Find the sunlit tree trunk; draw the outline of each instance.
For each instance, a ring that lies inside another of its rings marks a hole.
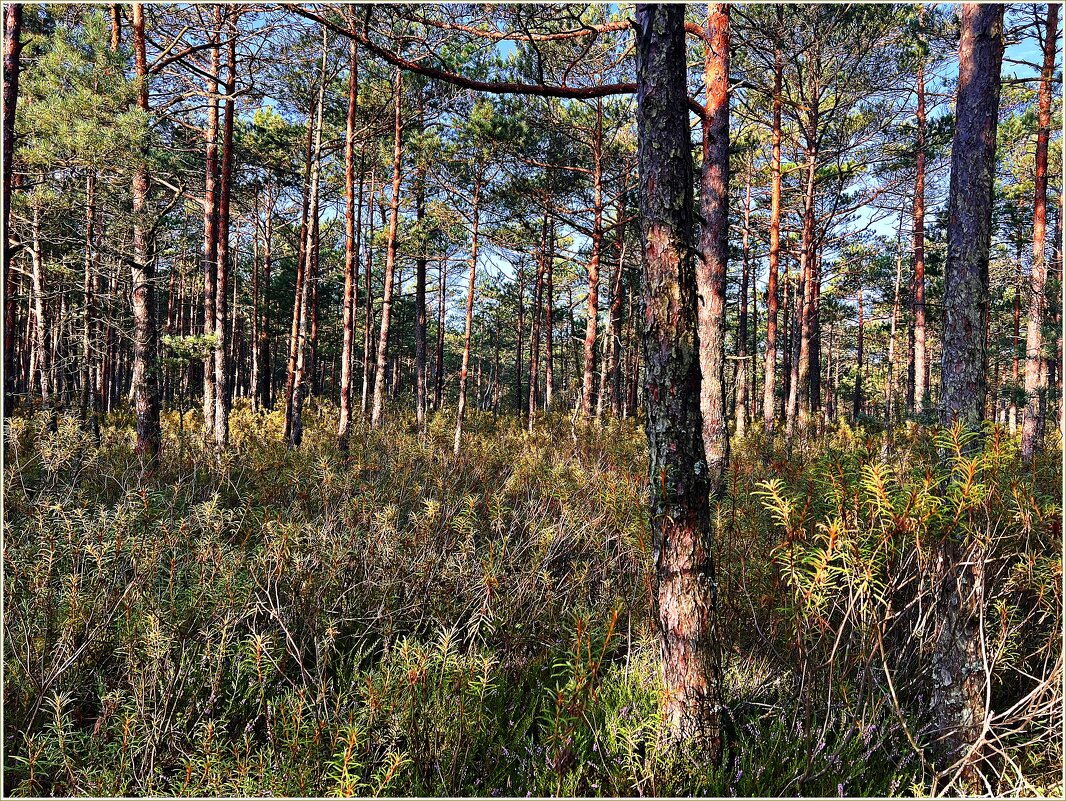
[[[205,131],[205,191],[203,204],[204,214],[204,255],[203,266],[204,300],[204,336],[213,338],[216,333],[217,273],[218,260],[217,256],[219,220],[218,105],[219,76],[221,68],[220,49],[219,45],[222,29],[222,5],[215,7],[215,26],[210,50],[211,58],[207,90],[207,115]],[[204,350],[203,387],[204,443],[208,443],[214,435],[216,407],[216,372],[214,363],[215,351],[214,347]]]
[[[364,314],[363,366],[361,400],[361,414],[365,416],[368,408],[371,373],[371,351],[374,305],[372,287],[374,227],[374,206],[377,190],[375,186],[376,180],[376,172],[372,167],[370,178],[370,188],[369,199],[367,208],[369,227],[366,250],[365,289],[366,296]]]
[[[862,413],[864,400],[863,395],[864,345],[864,311],[864,303],[863,288],[861,284],[858,288],[857,297],[858,317],[857,338],[856,375],[853,393],[852,413],[853,421],[858,419]]]
[[[924,60],[919,59],[916,78],[917,96],[916,125],[917,129],[916,150],[916,172],[913,205],[913,237],[914,283],[913,307],[914,321],[914,410],[919,413],[925,410],[927,388],[926,381],[927,368],[926,337],[924,219],[925,172],[926,166],[926,120]]]
[[[232,186],[234,113],[236,84],[236,63],[237,9],[233,7],[227,10],[225,30],[228,38],[226,68],[227,73],[226,96],[224,102],[218,207],[218,232],[215,310],[215,344],[213,366],[215,374],[215,420],[214,439],[216,449],[220,452],[229,445],[229,413],[231,408],[230,361],[227,357],[227,328],[231,254],[229,238],[230,206]]]
[[[687,105],[684,5],[636,5],[638,159],[642,218],[645,377],[651,490],[650,498],[656,582],[654,609],[661,637],[666,718],[675,736],[692,739],[712,759],[721,752],[720,705],[720,650],[715,609],[716,598],[714,568],[709,548],[709,501],[711,486],[702,436],[698,302],[691,244],[693,236],[692,170]]]
[[[438,272],[438,288],[437,333],[434,366],[434,409],[440,411],[443,399],[444,371],[444,347],[446,295],[447,279],[447,257],[442,255],[439,261]]]
[[[776,398],[778,306],[778,281],[780,250],[781,193],[782,85],[783,68],[781,48],[779,39],[783,24],[783,10],[779,4],[776,8],[777,20],[774,50],[774,77],[772,107],[771,198],[769,228],[769,269],[767,281],[767,327],[764,369],[763,404],[763,420],[766,431],[771,431],[779,411]]]
[[[995,146],[1003,52],[1003,4],[971,4],[961,6],[961,34],[959,50],[959,76],[949,192],[948,254],[945,271],[944,314],[940,418],[944,427],[956,422],[975,430],[984,419],[986,387],[986,339],[989,287],[989,256],[995,163]],[[950,535],[939,543],[932,559],[938,584],[932,665],[933,685],[932,707],[939,735],[937,747],[941,767],[965,757],[972,767],[963,778],[971,791],[977,787],[976,764],[982,752],[970,749],[982,732],[985,714],[985,685],[980,632],[984,601],[984,547],[979,543],[967,544]]]
[[[547,254],[547,241],[548,215],[547,200],[545,199],[538,263],[535,281],[534,297],[532,313],[529,372],[528,430],[532,433],[537,407],[537,398],[542,307],[542,299],[544,276]]]
[[[481,185],[479,176],[475,178],[472,205],[471,253],[468,290],[466,306],[462,364],[459,379],[459,391],[457,409],[457,419],[453,445],[453,456],[459,457],[467,397],[467,380],[470,358],[474,300],[476,287],[476,272],[478,248],[479,205]]]
[[[354,155],[354,144],[358,97],[358,66],[357,47],[354,39],[349,46],[350,65],[349,70],[348,103],[345,138],[345,273],[342,319],[342,345],[340,375],[340,402],[338,432],[338,450],[342,453],[348,453],[351,418],[351,393],[353,381],[352,374],[357,310],[359,253],[356,239],[361,223],[356,221],[356,207],[361,215],[362,203],[362,174],[360,178],[360,194],[357,206],[354,187],[355,160]]]
[[[314,247],[315,224],[318,211],[318,198],[320,187],[322,136],[322,125],[327,59],[326,32],[323,28],[323,46],[321,72],[314,129],[313,156],[309,179],[308,220],[305,227],[306,243],[302,249],[304,258],[303,280],[299,282],[297,344],[292,384],[291,420],[289,428],[289,447],[298,449],[302,443],[303,425],[302,420],[303,402],[306,391],[309,344],[309,338],[310,294],[313,281],[312,263]]]
[[[736,431],[737,437],[745,437],[748,415],[748,385],[749,381],[748,362],[748,289],[750,273],[749,236],[750,223],[752,159],[749,155],[746,174],[746,185],[742,237],[742,275],[740,295],[740,308],[738,318],[735,411]]]
[[[700,186],[700,208],[703,219],[699,241],[701,257],[696,266],[696,278],[698,291],[699,349],[702,378],[701,389],[702,429],[712,496],[717,499],[724,492],[729,456],[729,443],[725,389],[725,301],[728,252],[729,114],[729,4],[711,3],[709,7],[705,37],[704,81],[706,88],[706,115],[703,126],[703,165]]]
[[[422,243],[415,261],[416,275],[415,298],[415,399],[417,423],[421,426],[425,423],[427,401],[426,394],[427,326],[426,292],[427,272],[427,259],[425,251],[426,244]],[[416,180],[416,220],[420,225],[425,213],[425,178],[424,169],[420,164]],[[420,118],[423,116],[420,108]]]
[[[399,196],[401,180],[401,153],[402,131],[401,105],[402,91],[402,72],[397,68],[394,83],[395,105],[392,194],[391,201],[391,213],[387,245],[381,319],[377,351],[375,383],[371,422],[374,428],[380,427],[383,419],[388,340],[393,298],[393,285],[396,257],[396,248],[399,213]]]
[[[309,110],[305,146],[305,155],[301,197],[301,221],[296,268],[293,312],[290,329],[285,391],[285,415],[282,435],[285,442],[291,442],[293,417],[292,413],[298,355],[300,344],[299,335],[300,317],[302,308],[303,286],[307,278],[306,261],[310,207],[310,186],[314,149],[315,120],[317,109],[317,95]]]
[[[553,219],[549,224],[548,243],[546,262],[545,287],[545,385],[544,406],[545,412],[551,412],[554,390],[554,334],[553,311],[554,294],[553,289],[553,271],[555,252],[555,223]]]
[[[133,262],[131,266],[133,326],[133,376],[132,383],[136,420],[136,452],[152,471],[157,465],[161,443],[160,412],[158,385],[157,335],[154,302],[154,267],[149,251],[145,220],[149,181],[145,154],[138,152],[132,183],[133,245]],[[137,105],[146,116],[149,111],[143,6],[137,2],[133,7],[133,32],[135,72],[137,80]]]
[[[39,376],[39,384],[43,409],[50,417],[54,412],[52,357],[51,345],[49,338],[51,323],[48,306],[46,302],[46,287],[47,281],[40,238],[39,208],[35,202],[32,209],[31,230],[31,270],[33,293],[34,327],[34,337],[33,341],[36,355],[36,369]],[[29,384],[32,386],[32,370]]]
[[[1040,405],[1047,388],[1046,370],[1042,371],[1043,353],[1042,329],[1046,311],[1045,289],[1047,277],[1045,244],[1046,230],[1048,143],[1050,134],[1052,86],[1058,30],[1058,4],[1048,4],[1044,39],[1044,56],[1038,100],[1038,132],[1035,163],[1034,198],[1033,259],[1029,301],[1029,314],[1026,339],[1025,387],[1026,403],[1023,421],[1021,450],[1023,459],[1029,461],[1042,446],[1042,437],[1038,436],[1039,431]]]
[[[795,320],[793,360],[791,367],[791,383],[786,416],[786,433],[791,437],[797,427],[801,434],[806,434],[810,424],[811,347],[814,319],[815,246],[814,241],[816,183],[817,179],[817,164],[818,110],[816,105],[811,112],[810,127],[806,133],[806,177],[805,181],[803,225],[801,237],[799,275],[794,294]]]
[[[589,288],[586,306],[586,330],[584,340],[584,358],[582,402],[582,413],[587,418],[593,415],[592,405],[594,390],[595,364],[595,352],[598,324],[599,271],[603,238],[602,171],[602,101],[597,99],[593,152],[593,211],[594,217],[591,238],[591,253],[588,267],[589,279]]]
[[[617,229],[616,252],[617,260],[612,285],[609,319],[610,333],[610,342],[608,363],[606,372],[609,376],[609,392],[611,413],[616,417],[620,417],[622,408],[621,365],[623,356],[622,347],[622,324],[623,278],[625,255],[625,224],[620,224]],[[622,199],[619,197],[617,219],[623,221],[625,212]]]

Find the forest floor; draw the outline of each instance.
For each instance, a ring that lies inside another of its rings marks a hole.
[[[41,414],[10,420],[6,467],[5,793],[28,795],[696,795],[880,796],[926,794],[934,787],[920,668],[926,655],[920,623],[904,611],[925,585],[927,544],[949,525],[989,548],[988,631],[993,710],[1023,709],[997,720],[997,748],[986,773],[993,794],[1061,795],[1061,650],[1060,453],[1057,446],[1030,467],[1022,467],[1015,442],[993,431],[980,455],[968,461],[950,437],[911,427],[894,435],[842,425],[793,450],[758,433],[735,445],[729,492],[712,520],[725,648],[728,748],[719,766],[692,760],[672,746],[662,724],[656,631],[649,613],[653,575],[645,509],[646,439],[636,420],[581,424],[553,415],[528,434],[517,418],[473,413],[459,459],[451,456],[454,416],[434,415],[424,433],[398,411],[381,432],[357,422],[348,460],[335,450],[335,409],[312,403],[299,453],[281,444],[281,414],[255,414],[240,403],[232,416],[232,447],[220,464],[201,446],[197,415],[165,413],[163,467],[145,479],[132,452],[132,419],[112,415],[98,444],[69,418],[48,434]]]

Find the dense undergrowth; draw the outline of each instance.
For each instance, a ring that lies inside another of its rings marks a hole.
[[[1059,451],[1023,469],[1014,443],[995,431],[973,459],[950,434],[908,429],[893,437],[841,426],[794,450],[756,433],[736,446],[730,491],[713,520],[727,663],[728,749],[720,765],[709,765],[673,748],[661,724],[655,631],[649,617],[651,549],[643,506],[646,464],[644,434],[634,420],[574,427],[568,417],[549,418],[529,435],[515,418],[473,415],[461,457],[450,455],[454,418],[439,414],[422,434],[398,412],[380,433],[357,424],[348,461],[336,453],[334,410],[321,405],[308,411],[303,450],[294,453],[280,444],[281,415],[234,411],[231,449],[219,464],[201,447],[195,415],[165,414],[164,461],[157,475],[144,477],[132,452],[131,420],[113,416],[97,444],[68,419],[51,435],[40,416],[14,418],[7,433],[5,579],[5,793],[20,795],[808,795],[907,795],[941,789],[953,777],[935,776],[924,755],[930,743],[922,666],[927,660],[928,546],[948,530],[988,548],[986,632],[992,690],[988,791],[1003,794],[1061,794],[1061,583]]]

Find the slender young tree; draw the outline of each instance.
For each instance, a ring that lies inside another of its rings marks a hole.
[[[472,199],[471,226],[471,253],[468,290],[466,304],[463,355],[459,379],[459,389],[456,426],[453,444],[453,455],[457,458],[460,452],[464,418],[467,401],[467,381],[470,358],[474,300],[476,288],[476,272],[478,249],[479,205],[481,189],[480,174],[475,177]]]
[[[356,245],[356,203],[354,187],[355,160],[354,145],[358,98],[358,56],[356,43],[353,39],[349,44],[349,71],[348,102],[345,137],[345,270],[342,318],[342,342],[340,380],[340,404],[338,430],[338,450],[345,455],[348,451],[351,420],[351,393],[353,381],[352,371],[353,363],[358,286],[358,251]],[[359,205],[361,211],[361,197]]]
[[[776,400],[777,368],[778,280],[780,252],[781,200],[782,185],[781,164],[782,119],[782,90],[783,68],[780,38],[780,32],[783,26],[783,9],[779,4],[776,8],[777,23],[774,40],[774,69],[772,106],[771,197],[769,232],[769,270],[767,280],[767,300],[766,343],[764,367],[763,408],[764,427],[767,432],[771,431],[778,413],[778,405]]]
[[[592,405],[594,390],[595,364],[595,351],[598,327],[599,273],[603,240],[603,120],[602,99],[597,99],[592,149],[593,169],[593,225],[591,235],[591,250],[588,268],[589,286],[586,304],[586,329],[584,341],[584,364],[582,384],[582,413],[587,419],[593,415]]]
[[[679,5],[637,4],[636,13],[638,160],[642,219],[645,378],[651,490],[651,522],[654,542],[656,589],[653,598],[661,637],[667,720],[676,736],[690,738],[713,759],[721,751],[720,702],[720,649],[715,611],[714,570],[709,538],[709,500],[711,487],[702,435],[696,275],[693,263],[693,181],[687,106],[684,7]]]
[[[204,299],[204,336],[213,339],[216,334],[217,253],[219,220],[218,105],[219,76],[221,68],[220,43],[222,32],[222,5],[217,5],[215,9],[215,24],[211,43],[210,70],[208,74],[207,99],[208,106],[205,133],[205,192],[203,201],[204,219],[204,248],[203,271]],[[204,439],[206,444],[215,434],[216,392],[215,347],[204,350],[203,377],[203,397]]]
[[[925,87],[925,60],[924,51],[920,51],[916,73],[917,106],[916,111],[916,149],[915,180],[913,204],[913,252],[914,268],[913,291],[914,343],[914,409],[920,414],[925,408],[927,388],[926,384],[927,362],[926,345],[925,266],[925,184],[926,162],[926,135],[927,131]],[[925,11],[919,10],[919,26]]]
[[[231,341],[226,330],[229,313],[228,305],[231,261],[229,228],[232,187],[234,117],[235,106],[236,74],[237,7],[232,5],[227,11],[225,25],[227,39],[226,54],[226,94],[223,106],[222,150],[219,172],[218,219],[216,256],[215,337],[213,367],[215,374],[215,396],[214,435],[215,447],[221,454],[229,445],[229,415],[232,397],[227,343]]]
[[[1038,98],[1038,131],[1035,159],[1033,245],[1033,262],[1029,295],[1029,311],[1026,335],[1026,356],[1024,384],[1026,401],[1023,420],[1021,448],[1023,460],[1030,461],[1043,444],[1038,434],[1041,401],[1047,389],[1047,375],[1041,369],[1043,362],[1043,344],[1042,331],[1046,313],[1046,294],[1047,270],[1045,241],[1046,231],[1048,146],[1051,117],[1052,84],[1058,35],[1058,20],[1059,6],[1053,3],[1048,5],[1043,42],[1044,54]]]
[[[321,70],[314,126],[313,159],[309,178],[308,219],[305,227],[306,241],[302,250],[304,262],[303,271],[303,280],[299,281],[297,342],[295,366],[292,385],[291,420],[289,428],[289,447],[298,449],[302,442],[303,427],[302,416],[304,396],[307,392],[309,355],[310,349],[309,337],[310,297],[314,276],[312,264],[316,247],[315,238],[321,177],[323,108],[327,73],[327,58],[328,54],[327,31],[323,27]]]
[[[753,158],[749,153],[745,178],[745,198],[743,211],[742,246],[742,273],[737,335],[737,346],[735,410],[736,430],[737,437],[743,437],[746,431],[748,415],[748,390],[749,380],[748,357],[748,290],[751,265],[750,261],[749,242]]]
[[[138,157],[132,180],[133,258],[131,267],[133,326],[133,368],[132,387],[136,418],[136,452],[145,462],[149,470],[154,470],[158,463],[161,444],[160,409],[154,293],[154,265],[150,252],[146,221],[149,182],[146,154],[140,153]],[[148,84],[143,5],[136,2],[132,7],[133,21],[133,45],[137,93],[137,105],[146,117],[149,113]]]
[[[394,80],[395,108],[392,191],[389,228],[387,244],[381,319],[377,351],[375,381],[371,423],[374,428],[380,427],[383,419],[388,340],[393,298],[393,291],[399,211],[399,197],[401,181],[402,133],[402,71],[397,67]]]

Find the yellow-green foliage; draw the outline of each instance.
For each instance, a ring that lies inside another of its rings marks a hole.
[[[896,794],[929,781],[903,727],[921,728],[917,708],[892,709],[881,687],[862,682],[871,635],[892,596],[896,573],[958,509],[969,531],[1020,547],[990,605],[989,626],[1003,634],[999,663],[1003,682],[1032,667],[1033,644],[1061,617],[1059,557],[1046,547],[1057,510],[1049,462],[1028,477],[1007,445],[972,464],[935,458],[937,445],[916,437],[888,446],[845,428],[796,458],[757,433],[736,448],[730,495],[715,510],[714,527],[726,652],[729,747],[720,766],[709,766],[677,750],[666,734],[660,708],[657,632],[650,616],[651,554],[645,508],[645,435],[633,420],[573,426],[568,417],[548,417],[530,434],[517,419],[472,413],[459,459],[451,457],[454,417],[440,413],[419,433],[412,419],[395,413],[381,432],[356,422],[346,460],[335,449],[335,409],[311,402],[300,452],[282,445],[280,413],[256,413],[240,402],[231,417],[232,449],[219,459],[202,445],[198,413],[164,414],[164,459],[159,473],[145,477],[133,455],[129,416],[109,417],[98,445],[70,419],[49,434],[40,416],[9,421],[6,484],[6,792],[21,795],[395,795]],[[1041,739],[1005,783],[1033,794],[1055,767],[1055,749]],[[1020,633],[1023,597],[1044,610],[1038,633]],[[839,631],[844,632],[833,669],[821,668]],[[984,522],[993,499],[1000,514],[993,531]],[[933,497],[947,475],[948,500]]]

